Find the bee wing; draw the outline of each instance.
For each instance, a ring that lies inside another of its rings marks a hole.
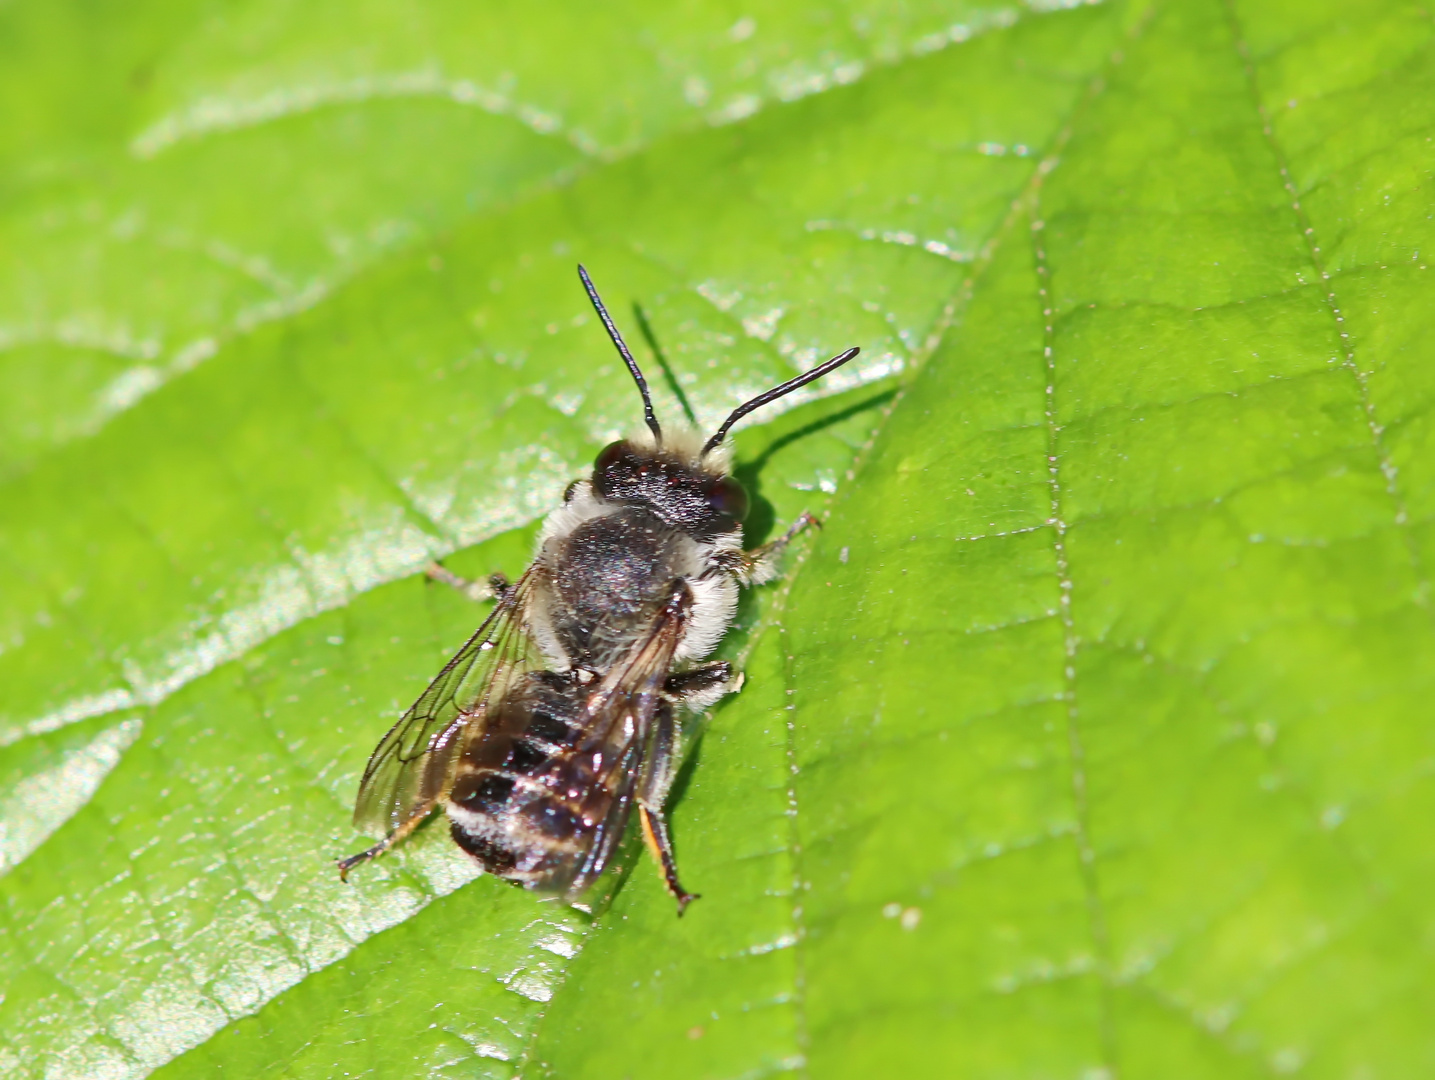
[[[655,712],[663,703],[660,691],[671,669],[672,660],[685,628],[693,597],[685,585],[679,588],[626,658],[611,669],[588,698],[589,730],[576,752],[594,763],[595,783],[591,786],[590,809],[598,823],[585,856],[576,862],[569,882],[556,877],[553,886],[574,897],[587,889],[602,872],[623,835],[651,739]]]
[[[361,782],[352,818],[357,829],[385,835],[443,796],[451,783],[453,765],[470,732],[481,731],[497,698],[512,681],[534,666],[537,654],[527,630],[527,616],[539,569],[533,566],[501,597],[492,612],[380,742],[369,759]]]

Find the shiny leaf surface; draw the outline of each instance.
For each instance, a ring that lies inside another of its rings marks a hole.
[[[1259,1],[985,7],[963,2],[740,8],[639,3],[543,15],[518,7],[146,3],[103,10],[24,1],[1,11],[0,448],[0,1073],[22,1077],[636,1076],[1407,1077],[1435,1069],[1429,892],[1432,740],[1435,292],[1430,283],[1435,24],[1418,5]],[[462,574],[521,570],[539,518],[604,443],[639,420],[634,394],[572,275],[582,258],[649,369],[660,413],[713,426],[736,402],[853,343],[864,355],[838,377],[749,421],[735,440],[758,542],[808,508],[826,522],[794,552],[785,581],[752,593],[723,652],[744,663],[748,683],[707,720],[673,800],[683,878],[703,896],[680,921],[640,845],[630,844],[591,915],[479,877],[436,828],[342,886],[327,860],[357,848],[347,813],[367,751],[483,614],[417,572],[434,555]]]

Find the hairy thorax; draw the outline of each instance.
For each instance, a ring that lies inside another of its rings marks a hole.
[[[667,601],[676,581],[695,578],[703,568],[698,546],[685,533],[670,526],[645,508],[623,507],[582,522],[565,535],[554,536],[547,542],[545,554],[565,568],[553,583],[552,628],[559,645],[575,665],[601,670],[616,656],[625,652]]]

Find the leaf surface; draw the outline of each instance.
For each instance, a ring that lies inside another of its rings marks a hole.
[[[0,1071],[19,1076],[873,1076],[1412,1076],[1431,1070],[1430,808],[1434,455],[1431,448],[1432,21],[1413,4],[1172,3],[737,9],[639,4],[535,21],[525,8],[148,4],[99,13],[22,2],[3,12],[6,206],[0,215],[0,958]],[[592,916],[479,877],[436,828],[342,886],[325,861],[355,848],[347,811],[367,751],[483,614],[416,573],[434,555],[463,574],[521,570],[539,518],[600,445],[637,421],[633,392],[572,277],[581,257],[648,367],[661,414],[711,427],[738,401],[852,343],[864,348],[856,365],[738,433],[739,474],[757,496],[749,539],[762,541],[806,508],[826,521],[793,555],[785,581],[749,595],[723,653],[743,663],[748,683],[703,725],[673,805],[683,879],[704,897],[679,921],[640,845],[630,844]]]

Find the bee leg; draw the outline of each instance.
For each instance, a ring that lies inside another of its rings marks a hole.
[[[346,881],[348,873],[355,867],[363,863],[379,857],[404,840],[425,821],[434,808],[434,803],[430,802],[419,809],[377,844],[366,850],[337,861],[341,881]]]
[[[645,842],[661,866],[667,890],[676,899],[678,906],[677,914],[681,917],[689,903],[700,898],[700,894],[687,893],[682,887],[679,881],[670,838],[666,824],[660,812],[640,804],[640,818]]]
[[[738,576],[746,585],[760,584],[778,577],[780,559],[788,545],[802,532],[811,527],[820,527],[821,523],[816,517],[805,511],[796,518],[783,535],[751,551],[742,553],[742,565],[738,570]]]
[[[671,708],[663,704],[657,711],[647,767],[640,783],[637,797],[644,840],[661,867],[667,889],[678,903],[678,916],[682,915],[688,904],[699,896],[683,889],[679,881],[671,839],[663,813],[663,805],[677,771],[677,762],[675,754],[676,734]]]
[[[478,603],[492,599],[501,599],[511,586],[507,577],[501,573],[494,573],[484,582],[463,578],[453,573],[436,561],[430,561],[424,568],[424,572],[429,579],[452,587]]]
[[[707,708],[732,689],[733,667],[727,661],[717,661],[698,666],[686,671],[668,677],[664,685],[664,693],[672,699],[695,711]]]

